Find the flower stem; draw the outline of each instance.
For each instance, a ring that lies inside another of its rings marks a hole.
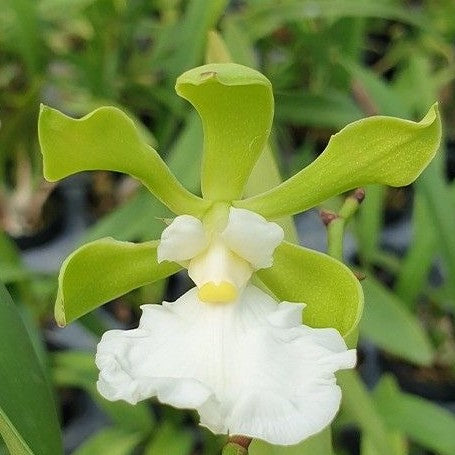
[[[344,231],[347,223],[357,211],[365,196],[365,191],[361,188],[357,188],[352,194],[347,197],[338,213],[336,214],[332,212],[325,211],[321,211],[320,215],[324,223],[327,227],[328,245],[328,254],[342,262],[343,258]]]

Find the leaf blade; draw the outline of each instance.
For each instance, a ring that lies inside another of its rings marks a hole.
[[[94,454],[103,455],[127,455],[131,454],[133,450],[141,441],[141,434],[127,432],[121,429],[113,427],[113,428],[102,429],[82,444],[83,445],[73,452],[73,455],[90,455]]]
[[[3,285],[0,282],[0,340],[2,347],[0,351],[0,379],[2,386],[0,390],[0,433],[11,452],[20,455],[46,455],[50,453],[61,454],[63,450],[57,415],[51,390],[24,325],[15,306]]]
[[[455,440],[453,436],[455,432],[455,417],[447,410],[421,397],[400,391],[392,377],[383,377],[374,392],[375,402],[385,422],[392,428],[400,430],[411,439],[441,455],[450,455],[455,453]]]
[[[102,409],[119,428],[132,433],[146,435],[150,432],[155,423],[149,410],[145,402],[140,402],[134,406],[121,400],[112,402],[106,399],[100,395],[96,387],[96,383],[99,372],[95,364],[94,354],[90,352],[70,351],[55,353],[52,357],[53,366],[52,371],[54,383],[60,387],[73,387],[80,388],[86,391],[97,405]]]
[[[369,441],[376,450],[378,454],[390,454],[397,455],[397,451],[395,451],[386,426],[374,400],[372,398],[355,370],[346,370],[338,372],[337,377],[338,381],[343,391],[343,395],[342,408],[353,418],[363,431],[363,437],[367,437]]]
[[[415,317],[397,297],[372,278],[368,277],[363,283],[366,304],[364,314],[360,326],[360,333],[383,349],[419,365],[429,365],[433,358],[433,349],[426,333]]]

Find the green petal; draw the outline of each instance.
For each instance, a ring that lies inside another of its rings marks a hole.
[[[363,292],[358,280],[347,266],[325,254],[289,243],[284,241],[274,252],[274,264],[271,268],[259,270],[257,274],[259,278],[275,295],[280,301],[301,302],[307,305],[303,312],[303,319],[306,324],[312,327],[335,327],[351,346],[356,343],[357,327],[360,320],[363,306]]]
[[[371,117],[352,123],[333,136],[324,152],[312,163],[294,176],[275,188],[260,195],[241,201],[236,201],[234,205],[259,213],[267,218],[272,219],[289,214],[295,214],[310,208],[335,195],[360,186],[377,183],[393,186],[403,186],[412,183],[426,167],[434,156],[439,146],[441,135],[441,123],[436,103],[431,108],[422,121],[416,122],[390,117],[379,116]]]
[[[273,97],[271,85],[267,78],[258,72],[245,66],[231,63],[208,64],[191,70],[178,77],[176,88],[178,94],[189,101],[197,110],[201,117],[204,130],[204,150],[201,180],[202,192],[205,198],[218,201],[227,201],[241,197],[244,187],[254,165],[263,149],[270,132],[273,115]]]
[[[165,262],[161,264],[157,264],[156,250],[158,242],[154,241],[138,244],[117,241],[111,238],[105,238],[86,244],[71,254],[63,263],[59,276],[59,286],[55,310],[55,317],[59,325],[64,326],[101,305],[134,289],[166,277],[178,271],[181,267],[174,263]]]
[[[119,109],[112,107],[102,107],[80,119],[73,119],[52,108],[42,105],[39,118],[39,138],[43,157],[45,178],[50,181],[55,181],[81,171],[94,170],[108,170],[126,173],[138,179],[159,199],[177,214],[189,214],[200,217],[210,204],[189,192],[181,185],[155,150],[144,141],[131,119]]]

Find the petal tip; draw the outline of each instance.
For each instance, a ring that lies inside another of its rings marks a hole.
[[[62,299],[59,297],[57,297],[57,302],[55,303],[54,312],[54,317],[58,327],[62,328],[66,327],[67,323],[64,309],[64,305]]]

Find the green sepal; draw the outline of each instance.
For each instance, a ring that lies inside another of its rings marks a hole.
[[[234,206],[254,211],[271,220],[285,215],[298,213],[315,206],[333,196],[354,188],[376,183],[399,187],[412,183],[426,167],[434,156],[440,144],[441,132],[441,123],[437,105],[435,103],[424,118],[419,123],[391,117],[380,116],[370,117],[351,123],[331,138],[325,150],[314,162],[292,177],[278,186],[264,193],[245,200],[235,202]]]
[[[189,101],[196,109],[201,117],[204,131],[204,152],[202,164],[201,183],[203,196],[209,200],[224,201],[236,199],[240,197],[253,167],[267,142],[272,123],[274,106],[272,88],[268,79],[260,73],[250,68],[232,63],[213,63],[190,70],[177,78],[176,89],[178,94]]]
[[[325,254],[289,243],[285,241],[276,248],[274,255],[274,262],[272,268],[262,269],[257,272],[258,277],[280,301],[299,302],[306,304],[303,314],[303,322],[307,325],[318,328],[327,327],[332,327],[338,330],[350,346],[355,346],[357,335],[357,327],[363,310],[363,291],[358,280],[349,268],[335,259]]]
[[[133,121],[119,109],[114,107],[102,107],[79,119],[73,119],[52,108],[42,105],[38,125],[40,143],[43,156],[44,177],[50,181],[56,181],[81,171],[96,170],[105,170],[116,171],[128,174],[138,179],[162,202],[177,214],[189,214],[200,217],[211,204],[194,195],[184,188],[172,173],[156,151],[144,141]]]
[[[139,244],[117,241],[111,238],[105,238],[87,244],[74,251],[64,262],[61,268],[59,276],[59,285],[55,309],[55,317],[58,324],[64,326],[101,305],[134,289],[164,278],[178,271],[181,267],[177,263],[165,262],[158,264],[156,255],[157,241],[147,242]]]

